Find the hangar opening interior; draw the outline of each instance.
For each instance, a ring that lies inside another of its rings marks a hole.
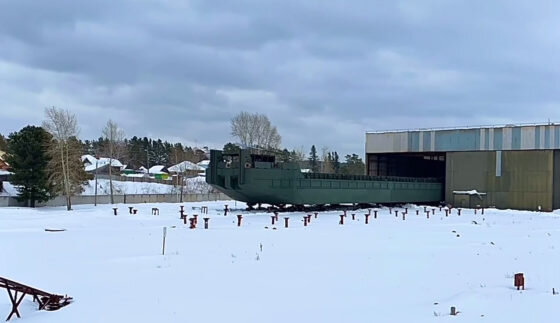
[[[441,200],[457,207],[471,207],[476,206],[530,210],[550,211],[560,208],[560,125],[552,124],[533,124],[445,129],[428,129],[400,131],[370,132],[366,133],[366,174],[378,176],[429,177],[439,178],[446,185]]]

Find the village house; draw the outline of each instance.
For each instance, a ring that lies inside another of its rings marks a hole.
[[[97,158],[91,155],[83,155],[81,158],[85,171],[90,174],[102,174],[104,175],[109,174],[109,165],[111,162],[111,173],[114,175],[119,175],[125,166],[117,159],[113,159],[112,161],[108,158]]]

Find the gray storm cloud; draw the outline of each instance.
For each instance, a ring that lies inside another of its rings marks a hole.
[[[560,120],[560,63],[557,58],[560,47],[558,14],[560,5],[553,2],[491,1],[294,1],[134,1],[120,0],[87,2],[66,0],[40,1],[0,1],[0,133],[6,134],[29,124],[39,124],[43,118],[43,107],[54,105],[77,112],[84,139],[98,137],[106,120],[111,117],[124,127],[128,136],[151,136],[217,147],[230,140],[229,119],[241,110],[264,112],[278,127],[288,148],[323,146],[346,153],[362,153],[365,130]]]

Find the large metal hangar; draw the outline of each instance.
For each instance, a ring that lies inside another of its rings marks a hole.
[[[531,125],[515,125],[472,127],[445,129],[429,129],[370,132],[366,133],[366,170],[368,175],[419,177],[438,177],[445,185],[442,200],[457,207],[491,206],[503,209],[517,209],[549,211],[560,208],[560,125],[550,124],[533,124]]]

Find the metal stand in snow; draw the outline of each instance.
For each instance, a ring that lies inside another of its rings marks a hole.
[[[45,310],[50,311],[57,310],[71,303],[73,299],[71,297],[51,294],[26,285],[0,277],[0,288],[5,288],[8,292],[12,306],[12,310],[6,320],[8,322],[14,313],[19,318],[21,317],[18,310],[18,307],[21,303],[24,297],[27,295],[33,296],[33,301],[39,303],[39,310]]]

